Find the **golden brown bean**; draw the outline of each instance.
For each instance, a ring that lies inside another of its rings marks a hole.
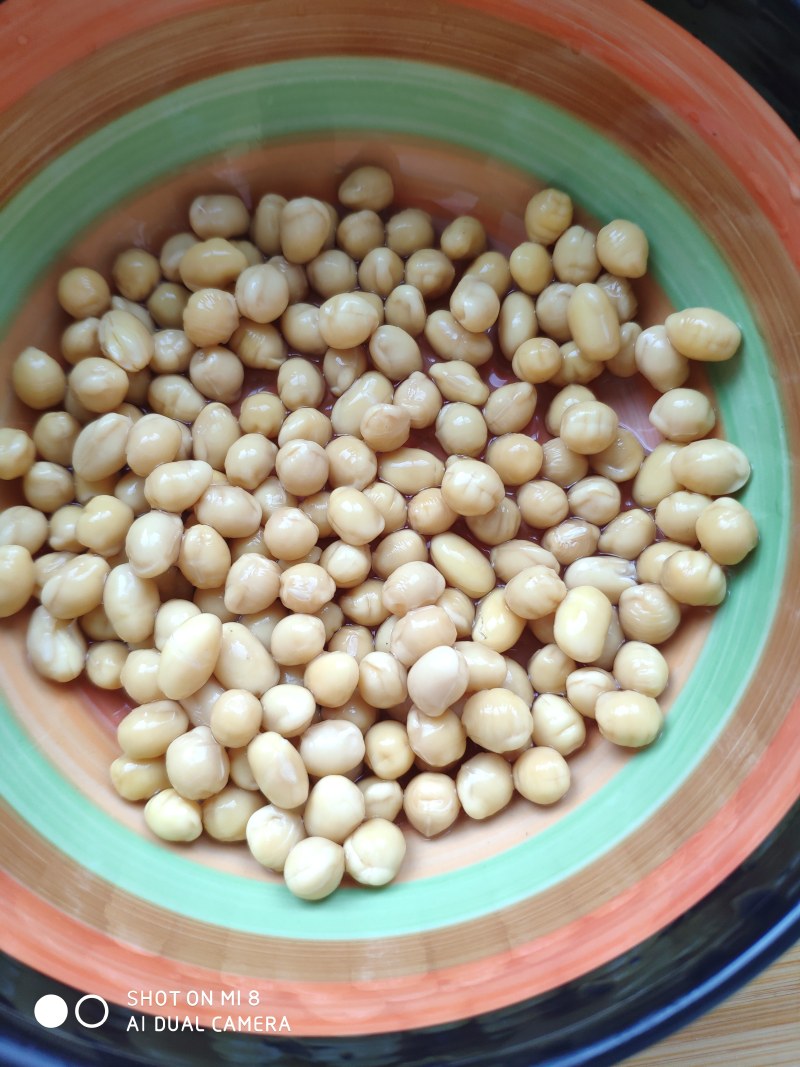
[[[389,219],[386,226],[386,244],[399,256],[408,257],[418,250],[430,247],[434,240],[434,232],[431,219],[427,212],[414,208],[410,208],[399,212]]]
[[[192,423],[208,402],[187,379],[180,375],[167,374],[156,377],[151,383],[148,390],[148,404],[158,413],[181,422]]]
[[[605,594],[593,586],[587,585],[570,588],[555,610],[554,634],[557,645],[571,658],[582,663],[591,663],[600,656],[611,620],[611,603]]]
[[[552,255],[554,272],[559,281],[575,285],[594,281],[600,272],[601,265],[596,253],[596,239],[594,234],[579,225],[573,225],[563,232],[556,242]]]
[[[594,719],[597,700],[602,693],[614,691],[617,687],[615,680],[611,673],[598,667],[586,667],[573,671],[568,675],[566,683],[567,699],[574,708],[586,718]]]
[[[543,454],[542,467],[540,473],[542,477],[565,489],[582,478],[587,474],[589,465],[586,456],[572,450],[561,437],[555,437],[545,443],[542,450]]]
[[[28,624],[26,636],[26,649],[31,664],[38,674],[51,681],[68,682],[78,677],[83,671],[86,653],[86,642],[75,620],[56,619],[43,605],[33,611]]]
[[[118,690],[122,687],[121,672],[128,655],[127,646],[121,642],[110,640],[93,642],[87,653],[85,668],[86,674],[90,681],[99,688],[110,691]]]
[[[0,547],[0,618],[8,618],[23,608],[34,593],[36,582],[34,567],[30,552],[23,545],[5,544]]]
[[[168,638],[162,651],[158,674],[158,684],[166,696],[174,700],[181,700],[198,691],[210,678],[216,665],[222,642],[222,625],[216,616],[208,613],[202,613],[186,620]]]
[[[586,733],[585,725],[582,717],[569,703],[564,697],[554,694],[543,694],[534,701],[532,710],[533,724],[533,740],[535,745],[549,747],[563,756],[568,755],[584,744]]]
[[[207,799],[202,805],[203,828],[211,837],[221,841],[243,841],[246,837],[246,828],[250,818],[255,812],[261,809],[261,798],[250,791],[229,784],[215,796]]]
[[[115,410],[124,400],[128,391],[129,383],[128,375],[117,364],[106,358],[89,357],[83,360],[69,373],[69,387],[75,397],[87,410],[97,413],[105,413]]]
[[[629,641],[622,646],[616,655],[613,666],[613,675],[622,690],[632,690],[654,698],[661,695],[668,683],[669,669],[666,661],[661,653],[654,647],[643,642]]]
[[[76,498],[80,500],[73,477],[67,469],[58,464],[40,461],[33,464],[23,477],[22,486],[24,495],[28,504],[42,512],[53,513]]]
[[[436,300],[448,292],[454,279],[455,269],[452,263],[445,254],[435,248],[423,247],[412,252],[406,262],[404,277],[406,283],[415,287],[425,300]]]
[[[293,666],[306,664],[322,652],[326,638],[324,625],[320,619],[309,615],[296,613],[280,620],[273,629],[271,640],[271,652],[276,662],[282,666]]]
[[[16,545],[26,548],[32,556],[42,547],[47,539],[48,529],[48,520],[41,512],[34,508],[23,505],[17,505],[5,509],[0,514],[0,546],[11,545]]]
[[[644,583],[621,593],[619,604],[619,618],[624,634],[628,639],[641,641],[654,645],[663,643],[676,631],[681,619],[680,607],[676,600],[659,585],[648,583]]]
[[[331,227],[331,220],[326,204],[311,197],[301,197],[289,201],[282,207],[279,226],[281,253],[291,263],[302,264],[310,262],[325,246]]]
[[[443,252],[452,260],[471,259],[482,254],[486,247],[486,234],[483,226],[478,219],[471,216],[458,216],[447,225],[441,234],[440,245]]]
[[[465,275],[455,288],[450,298],[450,310],[456,320],[467,330],[478,333],[488,330],[497,320],[500,310],[500,300],[494,289],[485,282],[471,275]]]
[[[466,517],[466,524],[472,535],[485,545],[496,546],[516,537],[521,524],[521,514],[517,505],[511,498],[503,497],[495,509],[485,515]]]
[[[551,568],[538,564],[524,568],[511,578],[504,590],[505,600],[512,612],[524,619],[537,619],[553,613],[566,595],[567,589],[564,583]]]
[[[559,429],[560,437],[571,450],[582,455],[588,455],[603,451],[612,443],[617,432],[618,420],[616,412],[610,407],[598,401],[582,401],[567,408],[562,416]]]
[[[192,294],[183,311],[183,328],[188,338],[199,347],[224,344],[229,340],[239,324],[239,312],[233,295],[221,289],[213,288],[203,288]],[[102,321],[101,323],[101,341],[102,339]]]
[[[535,307],[539,329],[559,344],[570,340],[570,331],[567,315],[570,298],[575,290],[575,286],[569,283],[553,282],[542,290],[537,298]]]
[[[664,442],[656,446],[644,460],[633,482],[632,493],[633,499],[641,508],[654,509],[663,498],[683,488],[672,471],[672,461],[685,446],[670,442]]]
[[[443,499],[457,514],[467,516],[484,515],[497,506],[505,494],[503,483],[495,470],[487,464],[473,459],[452,458],[447,462],[441,484]]]
[[[117,793],[125,799],[131,801],[145,800],[170,786],[164,758],[149,760],[134,760],[124,756],[120,756],[112,762],[110,769],[110,778]]]
[[[629,509],[616,517],[603,531],[598,542],[599,551],[621,557],[627,560],[634,560],[654,541],[656,534],[656,526],[652,515],[640,509]]]
[[[462,721],[468,737],[488,751],[500,754],[517,750],[529,742],[533,727],[533,719],[529,706],[519,697],[504,688],[492,688],[474,694],[465,702]]]
[[[631,431],[623,427],[618,427],[615,437],[609,446],[590,457],[591,468],[597,473],[615,482],[623,482],[635,477],[644,459],[644,450],[641,444]]]
[[[646,273],[649,247],[645,233],[636,223],[625,219],[616,219],[603,226],[597,236],[596,249],[598,258],[606,270],[626,278],[640,278]]]
[[[340,248],[355,259],[364,259],[368,252],[378,248],[383,242],[384,235],[383,228],[383,221],[379,215],[373,211],[367,209],[360,211],[353,211],[342,219],[336,230],[336,241]]]
[[[181,447],[182,437],[179,423],[158,414],[146,414],[131,427],[126,444],[126,460],[132,471],[139,476],[146,477],[159,465],[175,460]]]
[[[337,193],[340,203],[351,208],[379,212],[390,206],[394,197],[394,187],[391,175],[383,168],[371,165],[364,165],[350,172],[339,186]]]
[[[607,524],[619,514],[621,503],[621,493],[614,482],[599,476],[591,476],[577,482],[570,488],[567,497],[571,512],[577,517],[586,519],[599,526]]]
[[[450,311],[438,310],[428,316],[424,331],[425,337],[436,355],[442,360],[455,360],[465,362],[475,367],[484,365],[492,357],[493,347],[491,338],[483,333],[472,333],[459,323]]]
[[[139,578],[128,564],[123,564],[113,568],[106,579],[103,591],[103,605],[109,620],[120,639],[132,643],[139,643],[149,638],[153,632],[156,613],[160,604],[157,586],[152,580]]]
[[[408,413],[412,428],[423,430],[434,423],[442,405],[442,397],[435,383],[421,372],[414,372],[406,379],[398,384],[393,395],[393,403]]]
[[[145,483],[145,496],[152,507],[175,513],[181,513],[194,505],[208,488],[211,483],[213,470],[208,463],[198,460],[188,460],[164,463],[158,466],[147,476]]]
[[[81,428],[77,420],[65,411],[46,412],[37,421],[32,432],[33,444],[41,459],[67,466],[71,465],[73,448]],[[13,465],[5,469],[17,469],[20,473],[8,474],[8,478],[24,476],[36,457],[25,449],[21,452],[13,452],[16,457]],[[23,431],[3,431],[15,435]]]
[[[257,247],[266,255],[274,255],[280,251],[280,220],[281,212],[286,203],[286,199],[278,194],[270,193],[261,197],[252,218],[250,234]]]
[[[741,561],[758,543],[758,531],[752,514],[737,501],[729,497],[721,497],[708,505],[697,518],[696,533],[701,546],[716,563],[723,565],[733,565]]]
[[[728,496],[742,487],[750,477],[750,464],[744,452],[732,443],[716,439],[692,441],[673,455],[671,462],[671,474],[684,487],[694,492],[714,496]]]
[[[525,627],[525,620],[515,614],[508,605],[502,588],[495,588],[478,603],[472,633],[472,640],[485,645],[499,652],[505,652],[514,646],[519,639]]]
[[[706,436],[714,428],[716,416],[709,400],[705,395],[693,389],[682,388],[670,390],[662,395],[651,409],[649,416],[650,423],[668,440],[686,443],[694,441]]]
[[[614,556],[589,556],[577,560],[568,566],[564,575],[564,581],[567,587],[571,589],[580,586],[592,586],[601,591],[612,604],[617,604],[622,593],[636,584],[636,567],[632,561]]]
[[[587,520],[572,518],[564,521],[557,526],[547,530],[541,539],[541,547],[552,553],[561,565],[566,566],[581,558],[592,555],[596,550],[600,534],[599,529]]]
[[[41,602],[54,618],[66,620],[76,618],[87,613],[100,605],[103,599],[103,588],[110,569],[106,560],[91,553],[85,553],[77,556],[65,564],[45,582],[40,595]]]
[[[357,435],[363,415],[374,403],[391,403],[393,395],[391,383],[382,373],[370,371],[360,375],[339,397],[331,410],[331,420],[336,433]]]
[[[278,683],[280,674],[277,666],[271,655],[251,632],[243,624],[233,621],[222,622],[221,642],[218,656],[214,669],[215,676],[226,689],[242,689],[259,696]]]
[[[697,544],[696,523],[700,514],[707,505],[711,503],[711,498],[705,495],[681,490],[662,499],[656,507],[655,520],[658,527],[670,540],[677,541],[693,546]]]
[[[476,369],[468,363],[458,360],[433,364],[427,372],[436,383],[441,393],[447,400],[481,406],[486,402],[489,396],[489,387],[481,378]]]
[[[682,386],[689,374],[689,360],[676,350],[670,341],[665,326],[653,326],[644,330],[636,339],[634,350],[636,368],[658,392],[664,393]]]
[[[432,772],[424,772],[415,776],[406,788],[403,799],[403,808],[407,819],[416,830],[424,836],[429,838],[443,832],[451,826],[458,816],[460,805],[454,782],[447,774]]]
[[[423,331],[427,318],[427,312],[424,300],[421,293],[413,285],[402,284],[397,286],[386,296],[384,305],[385,323],[400,328],[413,337],[417,336]]]
[[[524,220],[525,229],[529,239],[547,245],[554,243],[557,239],[571,224],[573,212],[572,202],[567,194],[554,188],[546,188],[534,195],[529,201],[525,209]]]
[[[604,291],[615,311],[620,327],[621,350],[623,339],[622,325],[626,323],[636,327],[636,336],[641,329],[637,324],[629,323],[638,310],[638,303],[632,286],[628,279],[611,273],[603,273],[596,280],[595,284]],[[625,332],[625,340],[630,342],[631,330]],[[631,349],[630,355],[626,355],[623,359],[633,358],[633,353]],[[617,364],[618,371],[622,364]]]
[[[99,318],[91,317],[71,323],[64,331],[61,336],[61,353],[67,363],[74,365],[87,357],[97,357],[101,355],[98,336]]]
[[[565,759],[556,749],[546,746],[538,746],[525,751],[515,760],[513,768],[513,782],[517,792],[531,802],[540,805],[550,805],[559,801],[568,791],[571,781],[570,769]]]
[[[131,301],[140,302],[145,301],[160,280],[161,271],[158,259],[146,250],[134,247],[117,254],[112,267],[112,275],[115,285],[122,296]]]
[[[712,606],[721,603],[726,594],[726,581],[724,571],[705,551],[684,549],[669,556],[665,561],[661,570],[660,581],[665,591],[680,603],[695,606]]]
[[[721,312],[705,307],[692,307],[669,315],[665,322],[665,330],[670,342],[680,354],[690,359],[703,362],[716,362],[728,360],[735,354],[741,342],[741,332],[736,324]]]
[[[633,691],[610,691],[599,696],[596,705],[596,717],[601,734],[615,744],[627,747],[640,748],[652,743],[661,731],[663,724],[663,716],[657,701],[652,697]]]
[[[523,520],[531,526],[541,529],[545,529],[558,524],[569,514],[569,506],[567,494],[560,486],[546,480],[534,480],[522,485],[517,493],[517,501]]]
[[[183,314],[191,294],[189,289],[181,285],[170,282],[164,282],[157,286],[149,297],[147,304],[147,309],[154,322],[164,331],[182,331],[183,321]],[[155,354],[150,364],[155,363]]]
[[[86,267],[74,267],[63,274],[59,279],[57,291],[58,300],[63,309],[74,318],[79,319],[102,314],[110,304],[110,292],[107,282],[98,272]]]
[[[64,399],[66,388],[66,379],[63,369],[55,360],[42,350],[32,347],[26,347],[12,364],[11,375],[11,382],[15,393],[23,403],[37,411],[57,406]]]
[[[234,562],[225,578],[225,588],[224,601],[228,610],[238,615],[249,615],[264,611],[274,603],[278,596],[281,572],[273,561],[253,553],[246,553]]]
[[[617,355],[621,346],[620,326],[616,311],[604,290],[597,285],[586,283],[578,285],[570,298],[567,310],[567,321],[574,341],[588,360],[605,361]]]
[[[144,704],[132,710],[120,722],[117,731],[117,740],[125,755],[132,759],[151,759],[164,755],[172,741],[185,733],[188,728],[189,720],[184,710],[176,702],[169,700],[160,700]]]

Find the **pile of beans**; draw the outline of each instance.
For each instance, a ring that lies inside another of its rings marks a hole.
[[[685,386],[692,362],[727,360],[739,347],[739,329],[708,307],[684,309],[643,330],[637,323],[634,284],[646,271],[649,245],[639,225],[615,219],[595,233],[574,223],[571,199],[553,188],[535,193],[524,212],[527,239],[507,255],[490,249],[480,220],[463,215],[439,230],[422,209],[394,210],[392,176],[367,165],[347,174],[338,189],[339,208],[310,197],[263,196],[252,214],[236,195],[198,196],[188,211],[191,230],[168,238],[158,256],[140,247],[119,252],[108,280],[87,266],[69,269],[58,282],[58,301],[71,320],[61,338],[61,360],[29,346],[12,365],[18,399],[39,414],[31,430],[0,429],[0,478],[19,479],[25,502],[0,514],[0,616],[8,617],[36,599],[26,633],[29,662],[46,679],[68,683],[83,674],[103,690],[124,690],[135,706],[118,725],[121,754],[110,767],[113,786],[126,800],[143,802],[148,829],[166,841],[246,841],[257,862],[284,875],[289,890],[310,901],[330,894],[345,876],[375,887],[396,877],[407,847],[397,817],[428,838],[446,831],[460,814],[483,821],[505,808],[516,792],[537,806],[556,803],[571,785],[568,758],[594,728],[617,746],[645,747],[660,733],[668,664],[660,649],[690,607],[718,605],[726,595],[726,567],[740,561],[758,541],[753,517],[733,496],[750,477],[749,461],[737,447],[714,436],[715,412],[705,393]],[[602,374],[630,378],[639,372],[660,394],[649,419],[664,440],[649,452],[590,387]],[[537,390],[548,399],[540,422]]]

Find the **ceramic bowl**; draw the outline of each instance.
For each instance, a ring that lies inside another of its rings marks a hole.
[[[742,352],[696,382],[711,391],[725,435],[750,456],[754,474],[742,497],[757,519],[762,539],[714,615],[697,614],[667,650],[673,671],[664,734],[652,748],[632,756],[594,739],[573,761],[574,788],[562,805],[536,811],[520,800],[489,824],[459,824],[441,840],[413,840],[400,881],[379,893],[349,885],[318,906],[299,901],[237,846],[169,846],[149,836],[138,809],[117,798],[107,778],[124,701],[81,684],[52,687],[27,668],[21,621],[0,634],[3,775],[4,941],[13,977],[9,1002],[22,1017],[31,1013],[33,991],[67,987],[108,1000],[111,1018],[92,1032],[70,1022],[56,1036],[78,1061],[86,1040],[141,1062],[193,1062],[200,1048],[215,1061],[370,1064],[540,1062],[623,1025],[620,1007],[657,983],[704,953],[714,923],[701,921],[683,946],[674,926],[735,878],[792,809],[800,783],[799,627],[800,565],[792,544],[797,525],[798,390],[800,165],[793,136],[754,91],[712,54],[640,0],[527,0],[407,0],[405,4],[192,0],[82,3],[54,0],[44,8],[12,4],[3,25],[5,148],[0,160],[0,315],[4,374],[24,344],[56,351],[63,322],[54,297],[58,273],[83,261],[108,272],[115,253],[133,242],[154,247],[184,224],[188,202],[200,190],[233,190],[251,201],[267,191],[332,197],[338,176],[358,161],[382,162],[397,176],[398,202],[425,205],[438,217],[475,212],[502,246],[522,237],[521,215],[531,190],[548,183],[567,189],[589,218],[633,217],[648,230],[654,284],[640,292],[641,321],[658,322],[668,308],[708,303],[730,315],[743,328]],[[154,1033],[154,1014],[194,1018],[194,1035]],[[629,423],[645,432],[646,396],[620,396]],[[31,424],[6,388],[0,400],[1,424]],[[280,1045],[258,1019],[288,1020]],[[229,1014],[246,1020],[235,1033],[214,1030]],[[141,1033],[127,1021],[142,1014],[151,1022]],[[731,919],[730,942],[748,917]]]

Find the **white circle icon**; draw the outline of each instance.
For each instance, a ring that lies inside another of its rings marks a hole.
[[[68,1006],[63,998],[55,994],[50,994],[40,997],[34,1007],[34,1017],[39,1024],[47,1028],[53,1028],[61,1026],[66,1019],[68,1012]]]
[[[85,1028],[96,1028],[104,1024],[109,1015],[109,1008],[108,1004],[103,997],[93,994],[86,994],[79,999],[75,1006],[74,1012],[76,1020]],[[97,1001],[102,1007],[104,1012],[102,1018],[96,1022],[90,1022],[86,1021],[81,1017],[80,1010],[81,1006],[88,1001]]]

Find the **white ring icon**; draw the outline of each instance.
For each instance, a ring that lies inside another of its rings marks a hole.
[[[98,995],[92,994],[86,994],[79,999],[75,1006],[74,1011],[76,1020],[85,1028],[96,1028],[104,1024],[108,1018],[109,1014],[109,1007],[105,999]],[[99,1002],[103,1006],[104,1014],[102,1018],[97,1022],[87,1022],[82,1019],[80,1012],[81,1005],[90,1000]]]

